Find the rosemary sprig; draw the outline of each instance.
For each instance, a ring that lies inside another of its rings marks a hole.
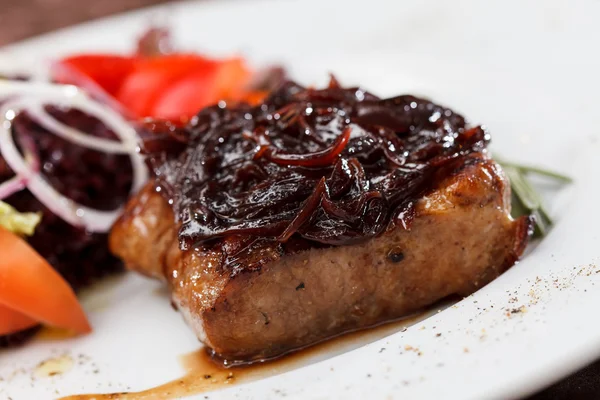
[[[563,183],[572,183],[573,179],[570,177],[560,173],[553,171],[548,170],[538,167],[527,165],[516,164],[516,163],[501,160],[497,162],[499,162],[504,168],[509,167],[513,167],[525,173],[532,173],[551,178]]]
[[[527,176],[529,174],[535,174],[547,177],[555,180],[561,183],[571,183],[572,179],[565,175],[537,167],[522,165],[510,162],[498,161],[502,166],[510,181],[513,195],[513,201],[512,203],[514,216],[526,215],[528,214],[533,216],[536,222],[536,226],[534,235],[542,237],[548,233],[549,229],[553,222],[543,203],[542,198],[531,183]]]

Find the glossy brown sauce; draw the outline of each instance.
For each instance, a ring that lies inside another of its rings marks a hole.
[[[429,310],[395,321],[376,326],[365,330],[350,332],[271,361],[227,368],[217,362],[202,348],[191,353],[180,356],[180,362],[186,372],[184,376],[159,386],[138,392],[99,394],[87,394],[68,396],[60,399],[62,400],[160,400],[190,396],[197,394],[221,389],[231,385],[253,381],[284,373],[315,362],[338,355],[376,341],[417,323],[456,302],[448,300],[434,306]]]

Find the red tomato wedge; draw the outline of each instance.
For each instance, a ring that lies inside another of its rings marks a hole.
[[[75,75],[79,73],[84,75],[93,81],[106,91],[110,95],[115,96],[121,87],[124,81],[134,69],[139,59],[134,57],[106,54],[87,54],[68,57],[59,61],[53,71],[54,79],[62,83],[79,84],[79,79]]]
[[[227,99],[236,100],[241,100],[251,77],[251,71],[247,68],[243,59],[239,58],[235,58],[223,62],[214,80],[214,84],[219,98],[216,100]]]
[[[155,104],[171,85],[190,74],[205,75],[212,75],[220,63],[194,54],[172,54],[159,57],[140,60],[133,71],[124,82],[117,95],[117,100],[137,117],[155,116],[151,113]]]
[[[198,71],[185,76],[165,89],[160,95],[149,114],[157,118],[172,120],[180,118],[189,118],[197,114],[200,109],[216,103],[221,100],[241,100],[246,86],[250,79],[251,73],[242,59],[236,58],[221,62],[212,74],[205,71]]]
[[[0,336],[1,336],[20,331],[25,329],[30,328],[39,324],[37,321],[23,314],[5,306],[0,305]]]
[[[54,79],[60,82],[74,84],[88,89],[92,92],[100,87],[136,118],[150,117],[172,120],[186,120],[192,117],[202,108],[216,103],[220,100],[250,100],[254,103],[259,96],[248,93],[246,89],[251,77],[251,72],[241,57],[224,60],[215,60],[191,53],[174,53],[155,57],[124,56],[105,54],[92,54],[72,56],[59,61],[53,70]]]
[[[170,120],[177,120],[181,118],[188,119],[195,115],[200,109],[219,100],[214,100],[217,96],[213,82],[215,74],[207,74],[203,72],[197,73],[193,73],[179,80],[165,90],[160,96],[150,111],[151,115],[156,118]]]
[[[72,289],[64,279],[34,250],[22,238],[0,227],[0,305],[11,309],[39,322],[49,325],[72,330],[78,333],[86,333],[92,331],[89,323]],[[17,321],[18,317],[13,316],[16,322],[24,323],[24,319]]]
[[[244,101],[251,105],[255,106],[259,104],[269,95],[269,91],[253,91],[246,93],[243,97],[243,101]]]

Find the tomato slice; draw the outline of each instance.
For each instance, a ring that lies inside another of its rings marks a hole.
[[[171,120],[182,118],[189,118],[197,114],[200,109],[216,103],[221,100],[241,100],[244,95],[244,90],[251,77],[250,71],[245,65],[242,59],[236,58],[221,62],[214,72],[200,71],[186,75],[165,89],[149,112],[153,117]]]
[[[0,336],[9,334],[20,331],[25,329],[30,328],[39,324],[37,321],[23,314],[5,306],[0,305]]]
[[[166,89],[164,93],[160,95],[150,112],[151,115],[156,118],[170,120],[176,120],[182,118],[187,119],[193,116],[202,108],[216,101],[216,89],[212,81],[213,81],[215,74],[208,74],[204,72],[200,72],[191,74],[176,82]]]
[[[222,63],[222,64],[214,80],[218,98],[215,100],[227,99],[236,101],[241,100],[251,77],[251,72],[242,58],[233,58]]]
[[[79,73],[84,75],[93,81],[106,91],[110,95],[115,96],[126,78],[134,69],[138,59],[134,57],[106,54],[84,54],[65,58],[59,61],[53,71],[54,79],[60,82],[78,85],[80,80],[76,75]]]
[[[30,318],[48,325],[69,329],[79,333],[91,332],[91,328],[83,310],[69,284],[34,250],[22,239],[0,226],[0,305],[9,308]],[[24,318],[19,321],[24,324]]]
[[[152,111],[156,102],[170,86],[184,77],[191,74],[200,75],[211,75],[220,63],[194,54],[172,54],[159,57],[144,59],[137,64],[134,70],[127,78],[117,94],[117,100],[138,117],[154,116]]]
[[[255,106],[259,104],[269,95],[269,91],[249,91],[251,92],[244,93],[242,100],[246,102],[251,105]]]

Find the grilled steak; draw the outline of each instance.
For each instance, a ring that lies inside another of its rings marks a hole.
[[[383,100],[358,89],[342,89],[334,80],[326,90],[305,89],[290,82],[258,107],[240,106],[206,108],[184,129],[158,124],[144,146],[155,169],[155,179],[131,201],[110,235],[110,247],[130,268],[169,283],[175,304],[201,340],[220,357],[233,362],[247,362],[275,357],[339,334],[399,318],[452,294],[469,295],[514,264],[526,245],[531,226],[528,217],[514,221],[510,216],[510,188],[499,166],[485,153],[489,135],[480,127],[468,128],[461,116],[427,101],[407,95]]]

